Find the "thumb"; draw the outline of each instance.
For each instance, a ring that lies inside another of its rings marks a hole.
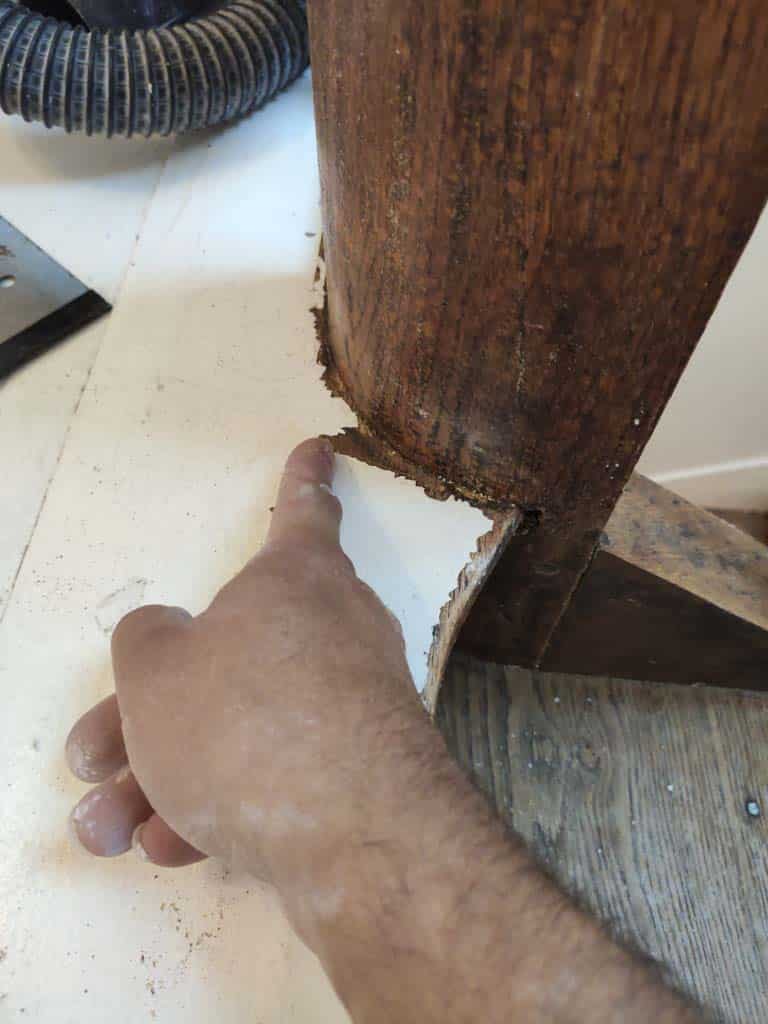
[[[342,508],[331,488],[334,472],[334,455],[332,446],[327,439],[319,438],[302,442],[288,457],[281,482],[266,543],[267,547],[304,547],[311,545],[338,547]]]

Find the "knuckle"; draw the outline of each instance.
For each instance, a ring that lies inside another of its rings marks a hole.
[[[184,624],[190,620],[190,615],[181,609],[158,605],[146,605],[131,611],[119,621],[112,635],[112,647],[113,653],[140,641],[144,643],[150,637],[158,637],[162,634],[173,634]]]
[[[284,580],[294,580],[304,585],[315,580],[332,577],[356,578],[354,565],[335,540],[315,536],[295,539],[289,544],[272,546],[258,557],[257,566],[261,571]]]
[[[300,509],[309,504],[322,509],[338,518],[342,515],[342,506],[340,501],[328,484],[312,482],[304,482],[297,489],[293,498],[294,508]]]
[[[354,563],[338,544],[333,550],[331,556],[337,570],[353,579],[357,582],[358,580],[356,569]]]
[[[119,646],[130,638],[133,633],[146,630],[155,619],[156,609],[152,606],[143,606],[129,612],[121,618],[113,630],[112,639],[113,646]]]
[[[311,575],[321,578],[335,572],[339,566],[338,550],[335,546],[312,539],[305,544],[296,546],[295,551],[297,568],[303,576]]]
[[[338,522],[342,520],[343,512],[342,503],[338,497],[332,493],[328,493],[325,498],[329,514]]]

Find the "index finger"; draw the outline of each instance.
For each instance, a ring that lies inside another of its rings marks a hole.
[[[287,459],[266,542],[266,546],[303,547],[309,544],[338,547],[342,511],[341,504],[332,491],[334,468],[334,454],[331,442],[324,438],[307,440],[293,450]]]

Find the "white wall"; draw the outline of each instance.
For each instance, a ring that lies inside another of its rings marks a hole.
[[[747,509],[768,509],[768,206],[725,290],[700,343],[640,460],[638,469],[696,503],[712,507]]]

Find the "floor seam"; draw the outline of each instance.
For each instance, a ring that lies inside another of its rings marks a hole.
[[[7,592],[6,598],[0,609],[0,626],[3,622],[12,603],[17,583],[21,574],[45,508],[50,490],[56,478],[74,425],[78,415],[82,402],[109,333],[111,317],[102,325],[103,335],[99,342],[74,405],[53,466],[45,487],[29,534]],[[175,151],[175,147],[163,160],[155,182],[145,206],[124,271],[117,287],[112,305],[116,307],[124,290],[126,281],[133,265],[136,253],[141,241],[145,226],[169,161]]]

